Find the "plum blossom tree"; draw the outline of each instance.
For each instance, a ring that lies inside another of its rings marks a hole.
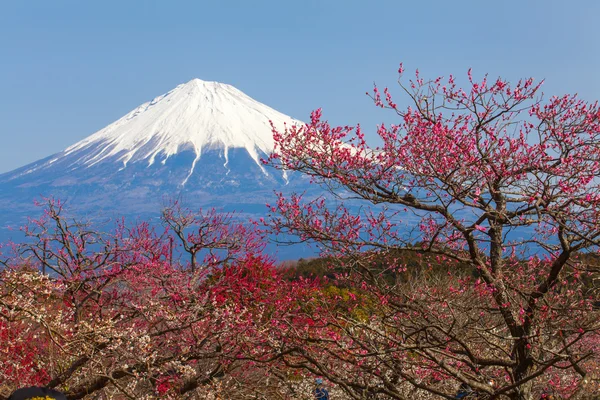
[[[303,358],[289,363],[318,372],[342,386],[353,399],[377,395],[397,399],[437,396],[452,399],[459,385],[464,383],[486,398],[532,399],[548,386],[566,396],[584,393],[598,378],[599,313],[593,306],[597,294],[589,278],[598,271],[589,257],[598,252],[600,239],[600,111],[597,103],[588,103],[572,95],[543,99],[533,79],[522,80],[513,85],[502,79],[475,80],[469,71],[467,89],[459,88],[454,77],[425,80],[417,72],[415,78],[405,83],[401,64],[399,84],[410,105],[399,107],[386,87],[382,94],[377,85],[370,95],[376,105],[397,114],[398,124],[380,125],[377,130],[381,146],[370,146],[361,127],[333,127],[323,120],[321,109],[312,112],[310,124],[273,131],[277,150],[266,162],[274,167],[305,174],[337,196],[353,200],[332,205],[323,198],[304,200],[302,195],[280,196],[271,208],[273,232],[317,243],[345,271],[339,278],[363,300],[362,313],[330,311],[327,325],[296,337],[295,351],[286,356]],[[398,248],[419,255],[425,268],[442,264],[445,273],[410,281],[405,278],[411,267],[397,257]]]

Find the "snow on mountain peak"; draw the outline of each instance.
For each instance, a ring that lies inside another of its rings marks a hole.
[[[194,79],[138,107],[120,119],[83,140],[67,148],[59,157],[77,157],[76,165],[88,167],[109,159],[122,163],[122,168],[126,168],[128,163],[144,161],[151,165],[158,161],[164,164],[169,157],[185,150],[192,150],[196,155],[188,176],[192,174],[196,163],[205,151],[215,149],[223,150],[226,166],[228,162],[228,148],[245,148],[252,159],[262,168],[260,161],[261,153],[268,154],[273,151],[274,144],[269,120],[282,129],[284,123],[291,124],[299,122],[253,99],[231,85]]]

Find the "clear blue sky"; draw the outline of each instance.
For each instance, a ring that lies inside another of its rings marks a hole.
[[[100,129],[138,105],[194,77],[230,83],[260,101],[297,118],[306,120],[312,108],[323,107],[326,118],[339,125],[361,122],[364,128],[373,128],[378,121],[388,119],[382,110],[375,109],[365,94],[374,81],[383,86],[395,86],[398,62],[403,61],[408,70],[420,69],[427,76],[465,73],[472,66],[476,77],[486,72],[512,79],[530,76],[547,79],[543,90],[548,94],[578,93],[587,100],[600,99],[599,1],[531,0],[505,1],[428,1],[290,0],[264,1],[102,0],[53,1],[1,0],[0,11],[0,174],[58,151]]]

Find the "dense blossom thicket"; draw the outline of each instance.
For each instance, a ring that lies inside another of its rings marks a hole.
[[[600,240],[600,113],[597,103],[591,104],[570,95],[543,100],[534,79],[520,80],[515,86],[504,80],[474,79],[469,71],[467,89],[458,88],[454,77],[424,80],[417,71],[416,78],[405,83],[401,66],[399,83],[410,105],[398,107],[387,88],[370,93],[376,105],[397,114],[397,124],[379,126],[377,132],[382,143],[378,148],[368,145],[361,127],[333,127],[323,120],[321,110],[314,111],[309,124],[274,131],[277,152],[266,162],[275,167],[305,174],[334,194],[351,199],[354,203],[330,205],[324,198],[305,200],[301,195],[283,196],[271,207],[274,232],[296,235],[301,241],[315,241],[341,273],[340,278],[364,304],[351,313],[331,315],[328,333],[317,331],[295,337],[302,350],[303,366],[315,370],[346,389],[348,395],[391,399],[453,397],[459,385],[468,386],[484,398],[532,399],[551,394],[574,398],[595,392],[599,377],[599,319],[593,260]],[[415,254],[431,254],[427,264],[444,267],[444,273],[406,281],[402,276],[412,268],[396,256],[398,247]]]
[[[271,339],[264,333],[274,329],[285,329],[296,300],[313,296],[314,285],[282,281],[274,268],[272,260],[262,254],[264,240],[253,227],[238,223],[230,216],[214,212],[192,213],[176,205],[166,209],[163,215],[165,231],[157,232],[144,223],[129,227],[122,223],[112,234],[101,233],[91,226],[67,219],[60,203],[51,200],[43,217],[26,227],[27,240],[20,244],[2,248],[4,269],[0,273],[0,386],[5,397],[14,389],[29,385],[42,385],[63,390],[69,398],[185,398],[196,395],[200,398],[242,399],[311,398],[312,383],[301,372],[291,372],[274,359],[266,363],[256,363],[266,356],[262,344]]]

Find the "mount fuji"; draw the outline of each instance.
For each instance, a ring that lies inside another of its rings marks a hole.
[[[287,176],[285,172],[263,167],[260,160],[268,156],[274,149],[270,120],[277,128],[302,123],[253,99],[234,87],[226,84],[194,79],[136,108],[112,124],[58,153],[0,176],[0,227],[20,225],[26,215],[38,212],[33,207],[34,200],[49,196],[64,200],[69,208],[81,216],[138,216],[158,215],[166,199],[181,198],[185,205],[191,207],[211,207],[253,215],[266,213],[265,203],[274,198],[273,190],[306,189],[309,181],[299,176]]]

